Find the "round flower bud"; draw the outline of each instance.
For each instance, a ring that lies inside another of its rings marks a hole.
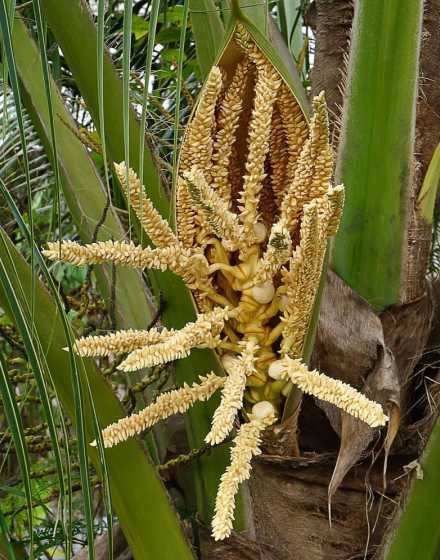
[[[275,289],[273,284],[270,280],[261,284],[258,284],[253,287],[251,292],[253,297],[258,303],[262,304],[266,304],[272,301],[275,293]]]
[[[256,242],[258,243],[262,243],[266,239],[267,233],[267,229],[265,225],[261,222],[257,222],[253,227],[254,233],[256,237]]]
[[[277,360],[273,362],[269,366],[268,370],[268,374],[272,379],[279,380],[286,369],[285,365],[282,360]]]
[[[233,354],[227,353],[221,356],[221,362],[224,369],[229,373],[233,368],[236,363],[237,359]]]
[[[255,404],[252,408],[252,413],[256,418],[263,419],[272,414],[276,413],[274,406],[268,401],[260,401]]]

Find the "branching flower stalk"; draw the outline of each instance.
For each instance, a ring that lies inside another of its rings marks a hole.
[[[309,124],[291,90],[240,23],[233,38],[241,55],[234,68],[215,66],[210,73],[184,137],[179,164],[177,187],[177,235],[155,209],[134,172],[121,163],[114,168],[144,229],[157,248],[144,248],[118,241],[104,241],[83,246],[70,241],[49,244],[45,254],[50,259],[81,265],[108,262],[138,268],[168,269],[181,277],[191,290],[198,308],[198,319],[178,331],[156,328],[145,331],[128,331],[79,339],[74,349],[82,356],[126,355],[118,369],[132,371],[186,357],[193,348],[212,347],[218,354],[227,375],[223,378],[210,373],[197,384],[166,393],[143,410],[103,430],[104,445],[113,446],[177,412],[183,413],[198,400],[205,400],[222,387],[221,401],[205,441],[213,445],[224,441],[236,423],[243,422],[235,438],[228,469],[221,479],[212,526],[214,539],[229,537],[233,525],[235,497],[240,483],[250,476],[252,456],[258,455],[263,431],[281,416],[286,396],[292,386],[334,405],[374,427],[384,425],[387,420],[381,406],[340,381],[309,369],[301,360],[329,239],[337,230],[344,201],[344,187],[331,185],[332,153],[329,143],[327,111],[323,93],[313,100],[314,115]]]
[[[155,402],[137,413],[122,419],[115,423],[108,426],[102,431],[102,435],[105,447],[111,447],[153,426],[161,420],[178,413],[184,413],[196,402],[208,400],[217,389],[223,385],[225,379],[211,373],[204,377],[201,375],[199,384],[194,384],[191,386],[184,385],[181,389],[177,389],[163,394],[157,398]],[[93,441],[91,445],[96,446],[96,441]]]

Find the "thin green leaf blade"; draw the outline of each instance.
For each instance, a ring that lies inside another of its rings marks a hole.
[[[28,529],[31,537],[31,552],[33,545],[33,527],[32,504],[32,492],[30,476],[30,464],[24,432],[19,409],[15,399],[13,390],[9,381],[7,370],[7,366],[1,353],[0,354],[0,393],[2,401],[2,405],[9,429],[11,433],[15,448],[22,479],[27,506]],[[2,513],[0,510],[0,518],[1,526],[6,542],[6,546],[9,558],[15,559],[15,555],[7,534],[5,521]]]
[[[96,56],[97,58],[97,76],[98,98],[99,126],[99,132],[102,149],[103,163],[105,178],[105,185],[107,193],[107,203],[109,203],[111,199],[108,164],[106,139],[105,132],[104,92],[104,42],[105,20],[105,0],[98,0],[98,6],[97,31],[98,35]],[[92,238],[96,236],[97,232],[95,228],[94,236]]]
[[[124,160],[126,164],[126,183],[129,184],[130,152],[130,88],[130,70],[131,48],[132,16],[133,4],[133,0],[124,0],[123,36],[123,57],[122,61],[123,71],[123,128],[124,134],[123,138],[124,142]],[[128,194],[129,226],[129,234],[131,237],[131,224],[130,197]]]
[[[100,466],[102,470],[103,490],[103,500],[106,513],[107,527],[107,544],[108,550],[107,559],[112,560],[113,558],[113,511],[111,497],[111,488],[107,464],[107,460],[102,433],[102,429],[105,427],[100,426],[98,415],[94,403],[92,392],[89,383],[86,383],[87,395],[89,401],[92,414],[93,427],[95,439],[97,443],[97,449],[99,456]],[[83,378],[87,379],[86,374]]]
[[[47,101],[50,130],[50,135],[52,154],[52,160],[54,163],[54,177],[55,203],[54,207],[57,220],[58,231],[61,231],[61,218],[60,177],[58,161],[57,147],[52,100],[52,94],[50,84],[48,59],[46,51],[45,39],[46,35],[44,28],[43,19],[41,11],[40,0],[33,0],[33,7],[36,20],[38,42],[40,54],[42,71]]]
[[[188,21],[189,5],[189,0],[184,0],[184,6],[183,19],[180,36],[178,61],[177,68],[176,85],[175,108],[174,122],[175,124],[174,128],[173,149],[173,193],[176,189],[178,155],[179,139],[179,135],[180,129],[179,125],[180,121],[180,106],[182,86],[183,67],[185,51],[184,51],[186,34]]]
[[[440,467],[440,423],[437,421],[417,470],[415,471],[407,500],[390,546],[386,553],[386,560],[412,560],[418,558],[429,560],[437,560],[440,548],[440,526],[438,522],[438,497],[440,490],[440,482],[438,474]],[[417,477],[417,472],[423,473],[422,479]]]
[[[192,33],[195,39],[197,58],[201,72],[202,78],[205,79],[215,60],[224,38],[224,26],[220,16],[220,11],[216,7],[214,0],[189,0]]]
[[[417,200],[418,207],[427,224],[432,224],[433,220],[436,198],[436,197],[440,182],[440,143],[435,150],[429,165],[421,188]]]
[[[283,35],[287,45],[291,53],[295,60],[298,60],[298,55],[303,47],[302,26],[302,18],[301,11],[304,3],[303,0],[278,0],[277,4],[280,29]]]
[[[88,11],[80,0],[40,0],[48,23],[62,50],[93,119],[99,131],[98,75],[96,58],[97,46],[97,33]],[[104,90],[112,94],[104,96],[104,109],[106,116],[106,139],[108,149],[113,161],[119,162],[125,159],[124,126],[123,112],[124,107],[123,85],[111,62],[108,52],[104,52],[103,72],[104,76]],[[144,152],[143,174],[143,183],[154,195],[156,207],[167,217],[168,202],[161,190],[161,181],[148,147]],[[139,125],[134,112],[130,107],[129,116],[129,161],[132,168],[139,172]]]
[[[12,43],[10,17],[13,24],[13,11],[14,3],[7,4],[6,2],[0,2],[0,26],[2,37],[2,43],[8,67],[9,76],[16,108],[16,114],[20,135],[21,144],[23,152],[23,164],[26,183],[28,203],[30,208],[29,215],[29,224],[32,237],[34,236],[33,227],[32,198],[32,193],[30,179],[27,145],[22,112],[22,104],[19,84],[15,60],[15,55]],[[31,300],[33,295],[32,289]]]
[[[144,177],[144,159],[143,155],[145,150],[145,141],[147,114],[149,93],[149,88],[154,45],[155,43],[156,32],[160,6],[160,0],[153,0],[151,10],[149,25],[149,29],[146,54],[143,93],[143,99],[139,135],[139,176]],[[142,242],[143,229],[141,232],[141,244]]]

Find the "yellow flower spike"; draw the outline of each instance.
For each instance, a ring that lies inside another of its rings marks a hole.
[[[288,380],[298,386],[302,391],[336,406],[345,412],[366,423],[371,427],[377,427],[384,426],[389,419],[384,412],[381,405],[369,399],[364,395],[349,385],[339,380],[327,376],[315,370],[309,370],[305,364],[298,359],[293,359],[286,357],[270,369],[269,373],[279,375],[278,379]]]
[[[286,148],[288,156],[286,170],[286,180],[285,185],[290,185],[294,178],[300,154],[308,134],[308,128],[306,120],[299,106],[297,105],[292,107],[291,98],[291,93],[284,83],[280,89],[278,101],[280,116],[280,120],[284,129],[285,134],[288,140]],[[281,201],[285,192],[285,187],[278,195]]]
[[[228,210],[227,203],[210,187],[206,181],[203,173],[195,165],[189,172],[185,172],[184,177],[186,181],[187,188],[194,204],[199,211],[201,222],[205,229],[219,238],[226,249],[233,251],[237,249],[243,236],[243,230],[239,223],[237,216]]]
[[[179,166],[181,172],[189,170],[194,166],[203,169],[208,173],[212,165],[212,154],[213,150],[212,137],[215,126],[215,114],[216,106],[222,87],[222,74],[220,68],[214,66],[211,70],[202,91],[201,96],[194,117],[186,129],[184,142],[181,149]],[[209,174],[207,179],[210,180]]]
[[[264,161],[269,148],[272,114],[277,92],[281,81],[274,68],[267,63],[258,67],[253,111],[249,127],[249,150],[243,187],[239,202],[241,210],[240,216],[244,229],[244,247],[242,247],[242,255],[246,252],[247,248],[255,241],[254,226],[258,219],[258,213],[259,195],[262,188],[265,175]]]
[[[294,175],[281,205],[281,218],[284,219],[290,231],[294,230],[304,205],[315,198],[323,195],[328,189],[333,167],[333,157],[331,148],[329,144],[328,119],[324,94],[322,93],[313,99],[313,104],[315,112],[311,122],[309,136],[303,146],[296,166]]]
[[[282,284],[285,290],[284,294],[282,322],[284,323],[283,336],[281,347],[282,353],[295,357],[301,357],[304,342],[316,294],[318,290],[327,243],[328,236],[335,231],[342,209],[344,191],[342,187],[331,189],[323,196],[305,205],[303,218],[300,230],[300,243],[295,250],[289,264],[289,268],[282,272]]]
[[[195,383],[190,387],[186,385],[182,388],[165,393],[158,397],[156,401],[139,412],[110,425],[102,431],[103,442],[105,447],[111,447],[130,438],[155,425],[160,421],[178,413],[182,414],[188,410],[196,402],[208,400],[224,383],[224,378],[219,377],[212,373],[204,377],[200,376],[200,384]],[[96,441],[92,441],[91,445],[96,447]]]
[[[84,245],[71,241],[64,241],[60,244],[53,242],[48,243],[47,248],[42,254],[51,260],[67,262],[79,266],[85,265],[102,264],[107,262],[142,269],[146,268],[162,270],[168,269],[177,274],[190,285],[196,285],[207,276],[208,264],[204,256],[188,249],[175,245],[155,249],[138,247],[132,243],[108,240],[110,241],[101,241]]]
[[[255,353],[258,346],[255,342],[251,340],[246,344],[240,357],[235,358],[230,355],[223,358],[222,362],[228,374],[222,390],[222,395],[220,404],[214,414],[211,430],[205,438],[206,443],[217,444],[222,442],[226,438],[233,428],[234,421],[238,412],[242,407],[247,377],[253,374],[255,370]]]
[[[194,323],[188,323],[183,329],[176,331],[172,336],[161,342],[145,346],[130,353],[128,357],[118,366],[118,369],[126,372],[133,371],[166,363],[188,356],[191,350],[196,347],[207,347],[214,348],[220,344],[220,339],[219,335],[229,315],[229,310],[218,308],[211,312],[204,314],[200,314]]]
[[[212,532],[213,536],[216,541],[229,537],[232,531],[235,505],[235,497],[238,491],[240,484],[250,477],[251,469],[251,461],[253,457],[261,453],[260,447],[262,434],[267,427],[275,423],[276,419],[272,406],[267,415],[260,417],[253,415],[249,415],[250,421],[242,425],[234,441],[231,453],[231,462],[222,476],[216,499],[215,510],[215,514],[212,523]]]
[[[83,357],[100,357],[127,353],[147,345],[160,343],[165,341],[174,335],[176,331],[165,329],[135,330],[130,329],[112,333],[108,335],[83,337],[75,341],[74,349],[77,354]]]
[[[345,191],[343,185],[339,185],[335,187],[328,190],[328,194],[329,208],[331,213],[331,217],[329,220],[327,231],[327,236],[330,237],[336,235],[339,225],[343,209],[344,203]]]
[[[186,186],[186,181],[181,177],[177,177],[177,184],[176,204],[177,208],[177,220],[179,231],[179,241],[186,247],[190,247],[194,245],[194,241],[197,233],[196,213],[192,203],[190,194]]]
[[[195,166],[205,170],[207,181],[211,179],[210,172],[213,148],[212,138],[215,122],[215,110],[222,86],[222,73],[218,67],[213,67],[204,86],[194,117],[187,127],[183,144],[181,149],[179,167],[181,174]],[[192,206],[190,197],[183,183],[179,178],[177,196],[177,222],[179,233],[179,238],[185,247],[192,246],[197,232],[197,225],[196,214]]]
[[[159,212],[155,209],[152,203],[144,191],[144,187],[133,170],[129,169],[128,176],[129,182],[127,188],[126,174],[127,176],[125,162],[119,164],[115,163],[114,166],[116,173],[123,189],[143,228],[154,244],[158,247],[165,247],[171,245],[177,245],[178,241],[167,221],[163,219]]]
[[[288,166],[288,153],[286,137],[284,130],[283,123],[279,112],[278,105],[278,100],[272,115],[272,132],[270,142],[269,158],[272,171],[272,179],[271,184],[273,193],[279,207],[281,205],[283,196],[288,183],[287,174],[288,167],[291,174],[294,171],[291,166]],[[304,130],[307,134],[307,128],[305,125]],[[302,114],[298,106],[298,113]],[[281,85],[280,92],[284,89]],[[297,158],[291,158],[296,161]],[[290,115],[290,110],[288,114]]]
[[[229,182],[229,168],[230,162],[233,152],[233,146],[241,112],[243,105],[243,98],[249,78],[249,68],[250,64],[249,59],[245,58],[238,63],[230,85],[226,92],[223,100],[220,106],[218,120],[218,129],[214,141],[214,147],[212,173],[212,177],[213,183],[212,187],[226,203],[228,207],[231,199],[231,186]]]
[[[273,278],[290,257],[292,252],[292,243],[289,231],[286,226],[284,220],[281,220],[273,225],[269,239],[267,248],[260,265],[256,278],[256,283],[261,283]]]

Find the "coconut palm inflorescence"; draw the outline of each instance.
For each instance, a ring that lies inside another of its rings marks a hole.
[[[286,397],[294,384],[305,392],[329,402],[374,427],[384,425],[387,419],[381,407],[341,381],[308,369],[301,359],[329,238],[336,233],[343,205],[344,188],[330,186],[333,164],[332,151],[329,144],[327,111],[323,94],[313,100],[314,115],[309,123],[286,82],[242,25],[238,24],[232,37],[239,55],[232,65],[212,67],[182,141],[177,183],[177,235],[154,208],[135,172],[121,163],[114,168],[141,224],[156,248],[146,248],[114,240],[83,245],[68,241],[50,244],[45,253],[48,258],[82,265],[109,262],[139,268],[169,269],[182,278],[192,292],[198,312],[197,319],[180,330],[154,328],[147,331],[124,331],[76,340],[76,352],[83,356],[127,355],[118,369],[129,372],[186,357],[194,347],[215,348],[225,372],[224,378],[205,371],[199,382],[164,394],[143,410],[102,430],[104,445],[110,447],[176,413],[183,413],[195,402],[208,399],[221,388],[221,402],[214,415],[206,441],[218,445],[231,433],[238,415],[243,420],[233,443],[231,462],[220,482],[213,522],[213,537],[218,540],[231,535],[235,498],[239,484],[250,476],[251,457],[259,453],[262,433],[280,417]]]

